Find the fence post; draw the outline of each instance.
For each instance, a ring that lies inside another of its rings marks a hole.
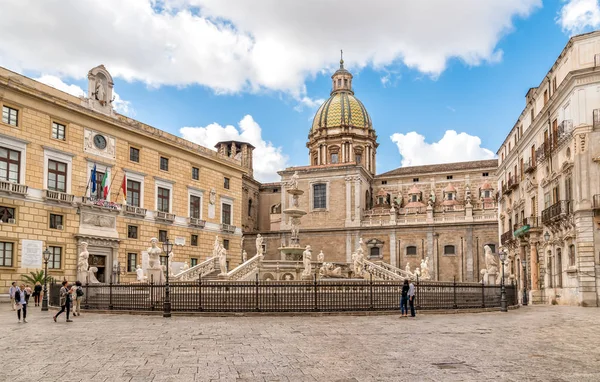
[[[457,309],[457,303],[456,286],[456,276],[454,276],[453,279],[453,309]]]
[[[89,279],[85,287],[85,302],[84,307],[86,310],[89,309],[89,304],[88,300],[89,292]]]
[[[202,283],[201,274],[199,274],[198,281],[199,292],[198,295],[198,310],[201,311],[203,310],[202,305]]]
[[[373,276],[371,272],[370,275],[370,310],[373,310]]]
[[[255,276],[255,289],[256,307],[256,311],[260,311],[259,298],[259,276],[258,272]]]
[[[153,275],[151,275],[150,280],[149,286],[150,298],[151,310],[153,311],[155,308],[154,304],[154,300]]]
[[[413,305],[416,307],[414,308],[418,310],[420,309],[420,304],[418,296],[419,290],[419,275],[416,275],[416,279],[415,294],[413,298]],[[418,303],[419,305],[417,305]]]
[[[482,308],[485,308],[485,287],[483,281],[481,284],[482,306]]]
[[[317,274],[313,275],[314,279],[314,310],[317,311],[318,311],[318,289],[316,275]]]
[[[109,310],[112,310],[113,308],[113,286],[112,277],[109,284]]]

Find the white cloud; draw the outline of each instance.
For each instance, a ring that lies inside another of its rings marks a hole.
[[[261,182],[270,182],[280,180],[277,171],[287,167],[288,157],[282,153],[282,148],[274,146],[271,142],[263,140],[261,128],[251,115],[245,115],[238,125],[239,129],[231,125],[223,126],[213,123],[205,127],[184,127],[180,129],[180,133],[183,138],[212,149],[218,141],[234,140],[247,142],[255,146],[253,159],[254,177]]]
[[[447,110],[448,110],[454,113],[455,111],[456,113],[456,109],[450,106],[446,106]]]
[[[386,88],[390,81],[390,73],[389,73],[384,76],[383,75],[380,79],[382,86]]]
[[[511,30],[514,17],[526,17],[541,5],[541,0],[431,0],[425,1],[353,0],[341,8],[338,1],[219,0],[3,0],[2,13],[27,17],[5,17],[0,24],[0,64],[18,71],[32,71],[74,78],[84,78],[89,68],[104,63],[113,76],[132,81],[141,81],[151,86],[200,84],[220,92],[256,91],[263,89],[285,92],[300,100],[306,94],[304,80],[337,66],[339,48],[344,48],[347,67],[355,69],[369,65],[381,69],[401,63],[434,77],[444,70],[449,59],[458,58],[470,66],[501,59],[501,52],[495,48],[500,38]]]
[[[470,135],[466,133],[458,133],[453,130],[447,130],[444,135],[438,142],[430,143],[425,142],[425,137],[415,132],[410,132],[406,134],[396,133],[389,138],[397,145],[400,154],[402,157],[401,166],[410,166],[478,160],[495,158],[495,154],[488,149],[481,147],[481,140],[479,137]]]
[[[302,112],[306,107],[310,110],[314,110],[316,113],[316,109],[322,105],[325,101],[326,100],[321,98],[315,99],[311,98],[307,96],[304,96],[298,99],[298,103],[294,108],[295,111]]]
[[[80,86],[72,84],[68,84],[58,77],[57,76],[44,74],[35,80],[77,97],[86,96],[86,93]],[[130,101],[123,100],[117,92],[113,91],[114,100],[113,103],[113,108],[119,113],[133,117],[135,115],[135,111],[132,107]]]
[[[567,3],[561,9],[557,18],[558,23],[564,31],[572,35],[581,33],[591,29],[600,27],[600,0],[562,0]]]

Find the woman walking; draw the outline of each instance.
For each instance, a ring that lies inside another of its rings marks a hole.
[[[405,279],[402,287],[401,296],[401,317],[408,317],[408,294],[410,287],[409,288],[409,283],[407,279]]]
[[[39,306],[40,304],[40,299],[42,290],[42,286],[40,282],[38,281],[37,281],[34,287],[33,295],[34,299],[35,306]]]
[[[80,281],[76,281],[74,290],[72,291],[74,300],[73,307],[73,315],[75,316],[79,316],[81,315],[80,310],[81,301],[82,301],[84,293],[82,286],[82,284]]]
[[[53,318],[55,323],[57,321],[57,317],[62,313],[66,311],[66,322],[74,322],[69,319],[70,312],[71,306],[71,298],[70,291],[68,285],[68,283],[65,279],[62,283],[62,286],[60,290],[60,301],[61,309]]]
[[[15,293],[15,298],[16,306],[17,310],[18,322],[21,322],[21,311],[23,316],[23,323],[27,323],[26,317],[27,313],[27,303],[29,298],[24,284],[20,285],[22,286],[16,288]]]

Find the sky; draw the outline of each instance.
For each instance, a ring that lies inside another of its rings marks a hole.
[[[355,95],[367,108],[378,136],[377,173],[404,166],[494,158],[497,150],[523,110],[527,90],[539,84],[571,36],[600,28],[600,0],[405,0],[307,0],[303,1],[263,0],[2,0],[3,11],[19,17],[3,18],[0,29],[0,65],[77,96],[87,93],[87,71],[102,63],[114,77],[115,110],[141,121],[208,147],[222,140],[246,140],[255,146],[255,177],[262,182],[278,181],[277,171],[286,167],[308,165],[307,137],[315,111],[330,95],[332,73],[338,68],[341,48],[344,52],[345,67],[353,73]]]

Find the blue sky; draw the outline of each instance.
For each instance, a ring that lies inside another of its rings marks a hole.
[[[354,75],[354,92],[369,111],[379,138],[378,174],[403,165],[487,158],[495,153],[525,105],[524,97],[530,87],[537,86],[572,34],[600,27],[600,7],[597,0],[543,1],[522,0],[509,9],[507,0],[491,10],[475,4],[471,14],[456,14],[459,24],[463,17],[491,18],[444,42],[444,33],[421,39],[423,32],[407,30],[396,36],[394,26],[365,37],[380,44],[371,49],[362,44],[360,32],[352,39],[353,30],[336,40],[335,30],[329,35],[323,31],[327,44],[316,38],[313,44],[286,36],[286,26],[271,25],[265,30],[259,29],[266,21],[253,19],[210,0],[195,2],[180,0],[174,4],[169,1],[160,2],[168,11],[168,21],[184,28],[190,40],[196,38],[201,47],[191,44],[187,50],[213,49],[218,56],[220,46],[224,53],[252,43],[255,57],[228,67],[233,58],[219,65],[205,64],[198,52],[200,61],[185,67],[186,73],[165,74],[160,68],[135,63],[135,57],[113,52],[123,48],[117,38],[97,42],[100,48],[89,54],[84,51],[62,65],[59,56],[44,66],[35,62],[35,53],[15,54],[8,44],[0,43],[0,65],[35,78],[45,75],[55,87],[64,88],[65,84],[76,85],[86,91],[85,73],[92,67],[103,62],[115,78],[115,90],[121,99],[120,110],[141,121],[180,136],[182,127],[193,127],[182,135],[211,147],[217,139],[245,137],[261,145],[261,157],[268,163],[258,170],[260,180],[271,181],[276,179],[275,171],[283,166],[307,164],[307,134],[319,101],[328,97],[331,86],[330,76],[339,58],[339,49],[344,49],[346,66]],[[213,39],[236,37],[235,47],[210,41],[211,34],[198,27],[198,22],[210,22],[223,28]],[[141,51],[151,59],[152,55],[178,63],[186,59],[178,50],[155,52],[150,47]],[[50,30],[48,39],[70,51],[69,42],[61,42],[62,30]],[[439,57],[429,55],[427,44],[432,44],[431,52],[443,50],[436,43],[459,46]],[[132,36],[131,32],[115,29],[113,37],[125,32],[128,39],[143,46],[149,36]],[[385,41],[394,38],[401,40],[403,46],[392,50]],[[86,0],[82,11],[93,9],[99,2]],[[495,30],[487,31],[487,24],[494,24],[496,18],[502,18]],[[479,33],[490,38],[478,42],[472,36]],[[443,138],[448,130],[466,134]],[[268,34],[278,35],[279,41],[272,42]],[[84,41],[73,41],[72,46],[81,47]],[[259,68],[252,68],[250,63],[261,62]],[[134,0],[142,8],[146,0]],[[35,38],[24,32],[23,40]],[[186,8],[194,10],[193,16],[186,13]],[[69,15],[55,14],[58,20]],[[289,11],[277,9],[284,16]],[[459,28],[450,23],[447,28]]]

